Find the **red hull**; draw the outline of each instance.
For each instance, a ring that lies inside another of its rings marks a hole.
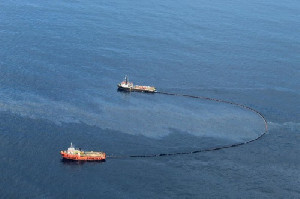
[[[101,155],[95,156],[80,156],[77,154],[68,154],[67,152],[63,151],[61,151],[62,158],[70,160],[77,160],[92,161],[96,161],[105,160],[106,158],[106,154],[104,153],[99,154]]]

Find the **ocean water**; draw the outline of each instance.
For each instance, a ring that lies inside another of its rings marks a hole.
[[[226,198],[299,198],[300,176],[299,168],[300,116],[299,100],[300,94],[300,2],[291,0],[255,1],[246,2],[238,0],[224,1],[217,0],[207,1],[155,1],[85,1],[55,0],[48,2],[33,0],[12,0],[0,2],[0,185],[0,198]],[[116,86],[127,75],[136,84],[156,86],[159,91],[208,97],[226,100],[252,107],[262,113],[268,121],[269,132],[260,139],[242,146],[215,151],[187,155],[165,156],[149,158],[131,158],[127,156],[187,152],[243,142],[254,139],[264,133],[264,122],[256,113],[233,105],[179,96],[169,96],[160,94],[130,93],[117,92]],[[107,158],[106,162],[100,163],[91,162],[81,163],[61,161],[59,152],[67,148],[70,143],[87,150],[103,150],[110,156],[119,156],[123,158]]]

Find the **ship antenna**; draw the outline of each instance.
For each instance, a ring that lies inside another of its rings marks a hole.
[[[71,144],[70,148],[73,148],[72,141]]]
[[[128,83],[128,78],[126,74],[125,79],[126,86]]]

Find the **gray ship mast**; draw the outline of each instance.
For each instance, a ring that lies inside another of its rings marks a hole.
[[[126,74],[125,79],[125,84],[128,85],[128,78]]]

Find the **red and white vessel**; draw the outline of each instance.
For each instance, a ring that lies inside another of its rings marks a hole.
[[[71,146],[65,151],[61,151],[60,154],[61,154],[63,159],[71,160],[75,160],[79,161],[83,160],[84,161],[102,161],[106,159],[106,154],[103,152],[86,151],[82,151],[79,147],[79,149],[75,149],[71,142]]]
[[[128,78],[126,75],[124,81],[122,81],[122,82],[118,84],[118,90],[122,91],[133,92],[144,92],[153,93],[157,92],[155,87],[151,86],[143,86],[135,85],[131,82],[129,82]]]

